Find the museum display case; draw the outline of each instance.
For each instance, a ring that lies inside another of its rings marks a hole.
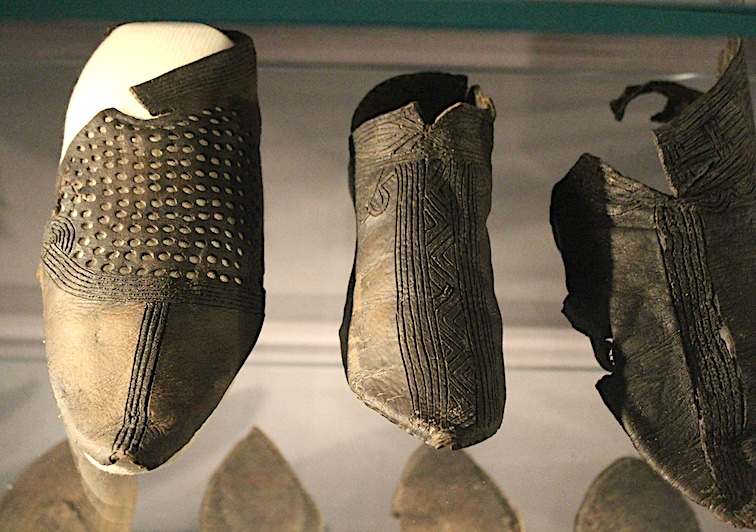
[[[117,6],[106,1],[89,13],[61,2],[41,11],[19,5],[0,7],[0,286],[0,481],[9,486],[25,467],[66,437],[47,375],[40,294],[36,279],[43,234],[55,197],[55,179],[67,102],[80,71],[111,25],[132,20],[195,20],[247,33],[256,42],[262,127],[261,150],[264,202],[266,316],[260,339],[215,412],[187,447],[163,467],[140,476],[134,530],[197,530],[203,494],[212,475],[235,445],[257,426],[273,441],[317,506],[329,531],[399,530],[399,520],[392,516],[392,500],[408,460],[422,443],[371,410],[351,393],[342,366],[338,335],[354,256],[355,218],[348,187],[350,125],[353,112],[366,93],[382,81],[408,72],[437,71],[467,75],[470,85],[479,85],[495,104],[492,207],[488,220],[495,289],[502,316],[507,398],[503,422],[497,434],[465,451],[498,487],[515,510],[525,531],[571,530],[584,497],[595,478],[617,458],[639,455],[594,388],[605,372],[595,360],[589,339],[571,328],[561,311],[566,291],[564,267],[548,221],[552,189],[584,152],[597,154],[621,172],[664,192],[669,191],[653,140],[651,116],[664,108],[665,98],[652,94],[633,101],[622,122],[616,121],[608,105],[628,86],[656,80],[676,81],[705,92],[716,82],[717,57],[729,34],[756,37],[756,5],[676,2],[369,2],[345,11],[332,1],[307,4],[257,2],[243,8],[195,1],[174,14],[159,6]],[[735,530],[691,501],[701,531]],[[756,48],[745,40],[752,96],[756,79]]]

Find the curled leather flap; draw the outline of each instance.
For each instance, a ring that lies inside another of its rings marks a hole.
[[[667,122],[654,131],[660,158],[665,170],[672,193],[679,198],[718,203],[714,196],[752,175],[756,156],[756,136],[754,132],[753,115],[748,82],[748,73],[741,41],[736,39],[729,41],[720,59],[720,68],[724,67],[722,75],[712,89],[705,93],[668,81],[652,81],[642,85],[629,86],[618,99],[612,101],[610,105],[617,120],[621,120],[629,103],[641,94],[656,93],[666,96],[668,100],[665,109],[651,117],[652,121]]]
[[[656,82],[629,88],[613,108],[620,116],[630,99],[647,92],[661,92],[671,98],[663,114],[672,120],[655,131],[658,148],[674,197],[662,194],[618,174],[596,157],[584,155],[553,191],[551,213],[555,239],[564,259],[568,292],[564,311],[574,327],[589,336],[598,362],[611,373],[596,384],[601,397],[646,461],[681,491],[731,525],[756,527],[756,473],[753,469],[756,427],[752,410],[756,400],[756,362],[754,358],[756,319],[751,309],[756,298],[756,262],[754,258],[756,190],[756,137],[744,53],[738,46],[721,78],[704,95],[673,84]]]
[[[130,90],[140,103],[154,116],[177,110],[195,108],[225,100],[228,95],[243,95],[248,99],[256,102],[256,53],[252,39],[243,33],[234,31],[223,31],[225,35],[234,42],[234,46],[168,72],[156,78],[132,87]]]
[[[668,122],[676,117],[690,104],[704,93],[697,90],[686,87],[677,83],[665,81],[651,81],[643,85],[633,85],[626,87],[622,95],[609,103],[616,120],[621,121],[630,102],[639,96],[644,94],[655,93],[668,97],[665,109],[651,117],[651,121],[662,122]]]

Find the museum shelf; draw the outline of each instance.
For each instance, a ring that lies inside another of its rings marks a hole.
[[[221,2],[212,13],[203,2],[186,3],[177,14],[152,3],[141,11],[116,10],[106,1],[87,11],[65,1],[38,11],[20,3],[0,7],[0,164],[0,482],[10,484],[22,468],[65,436],[46,375],[39,294],[34,280],[42,232],[53,204],[55,171],[67,99],[79,71],[111,22],[135,18],[220,20],[253,36],[258,50],[265,212],[267,316],[260,341],[218,408],[195,440],[171,463],[141,477],[135,530],[195,530],[205,483],[226,452],[255,425],[277,444],[321,509],[330,531],[400,529],[391,515],[391,498],[407,459],[420,443],[360,403],[348,389],[341,364],[337,333],[354,249],[354,216],[347,188],[349,123],[356,104],[371,87],[394,75],[424,69],[467,74],[496,104],[493,207],[489,220],[497,295],[503,316],[508,399],[503,426],[495,436],[468,451],[506,494],[529,531],[572,530],[572,520],[591,481],[617,457],[637,454],[593,387],[602,375],[585,337],[571,329],[560,311],[565,291],[563,266],[552,239],[548,216],[551,189],[584,151],[599,155],[623,173],[667,190],[653,143],[649,118],[665,104],[654,95],[634,102],[622,124],[613,119],[607,103],[627,86],[655,78],[681,81],[703,90],[713,84],[718,49],[729,31],[756,32],[753,7],[681,3],[493,2],[387,2],[382,12],[373,1],[345,14],[334,2],[296,12],[292,3],[248,2],[240,12]],[[431,8],[438,14],[466,7],[455,22],[421,24],[428,13],[398,12],[398,7]],[[732,530],[696,506],[702,531]],[[498,22],[486,26],[475,10],[498,9]],[[616,19],[635,12],[653,15],[662,28],[640,18]],[[591,26],[580,25],[577,14],[598,17]],[[627,33],[681,34],[676,37],[619,35]]]
[[[265,432],[281,451],[319,507],[331,531],[399,530],[398,522],[391,517],[391,500],[408,457],[422,444],[364,406],[349,392],[339,362],[290,364],[255,362],[254,353],[213,415],[188,447],[170,463],[139,478],[139,496],[134,530],[197,530],[200,504],[207,480],[229,450],[255,425]],[[507,368],[508,403],[502,428],[494,437],[466,451],[487,472],[517,510],[527,531],[571,531],[572,521],[592,480],[620,456],[636,456],[634,449],[598,397],[593,385],[603,372],[592,369],[541,369]],[[12,360],[0,359],[0,449],[0,478],[5,486],[13,481],[24,467],[66,436],[49,385],[43,358]],[[721,523],[702,508],[695,510],[703,531],[736,530]]]

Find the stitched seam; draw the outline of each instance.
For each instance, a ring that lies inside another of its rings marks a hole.
[[[724,502],[733,508],[740,508],[750,500],[752,489],[748,472],[749,468],[740,446],[745,423],[745,401],[736,358],[730,351],[720,333],[723,323],[716,300],[712,280],[706,263],[702,221],[694,206],[680,203],[657,208],[656,216],[663,246],[662,253],[683,343],[686,359],[693,386],[695,404],[698,412],[700,440],[710,474]]]
[[[120,452],[134,457],[138,451],[145,433],[149,420],[148,406],[169,307],[167,302],[146,303],[134,358],[134,362],[122,426],[114,441],[112,448],[113,454]]]

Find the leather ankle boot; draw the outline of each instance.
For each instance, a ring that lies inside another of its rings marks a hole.
[[[466,77],[435,73],[424,73],[393,78],[375,87],[358,106],[352,121],[350,184],[357,222],[356,253],[341,332],[343,360],[349,386],[367,405],[431,446],[459,448],[475,444],[494,434],[501,424],[505,400],[501,318],[495,296],[486,221],[490,208],[494,106],[476,86],[468,90]]]

